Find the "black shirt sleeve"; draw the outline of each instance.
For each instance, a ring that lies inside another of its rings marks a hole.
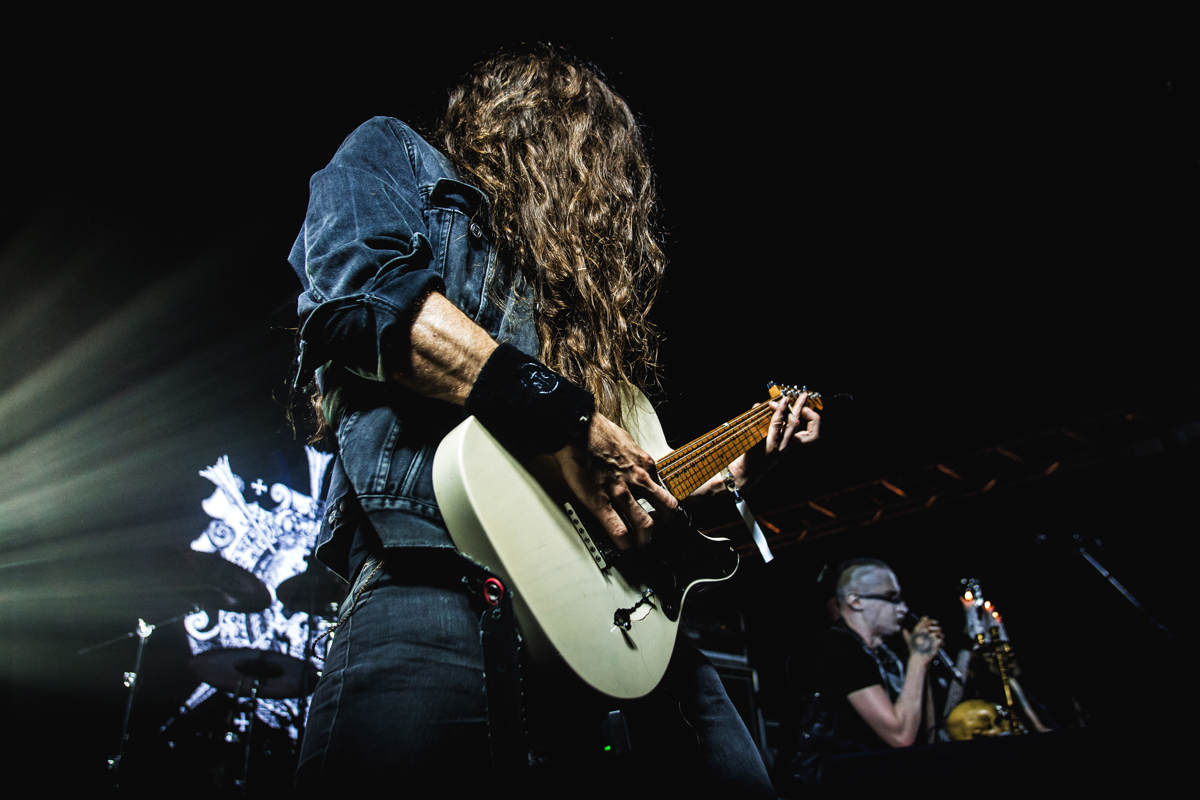
[[[826,696],[844,698],[852,692],[878,684],[882,685],[877,663],[865,652],[860,642],[851,635],[832,628],[816,640],[808,661],[807,679],[810,683],[810,690]]]
[[[864,648],[861,642],[853,633],[835,627],[828,630],[814,641],[793,683],[793,690],[808,695],[818,695],[820,707],[826,711],[833,712],[839,717],[836,734],[843,745],[875,750],[888,749],[888,745],[879,738],[848,701],[848,694],[875,685],[883,685],[877,662]]]

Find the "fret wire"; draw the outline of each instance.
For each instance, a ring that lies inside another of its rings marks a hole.
[[[671,484],[672,494],[678,497],[685,497],[710,478],[711,474],[697,475],[698,470],[720,458],[731,461],[752,447],[765,436],[766,430],[762,423],[768,420],[773,411],[768,404],[762,404],[744,413],[727,425],[715,430],[672,453],[683,457],[660,461],[660,476],[664,482]],[[675,476],[682,471],[684,480],[678,480]],[[711,473],[716,474],[719,468]]]
[[[767,401],[752,408],[720,427],[684,445],[663,458],[661,464],[668,465],[672,462],[686,456],[727,434],[733,429],[751,423],[760,423],[774,411]],[[765,429],[761,432],[765,435]]]
[[[761,423],[753,426],[748,424],[726,430],[723,437],[715,437],[685,454],[685,458],[675,460],[679,463],[669,463],[662,469],[668,474],[675,470],[684,469],[692,469],[697,462],[703,463],[727,454],[740,447],[744,447],[736,455],[740,455],[762,439],[766,432],[761,424],[765,419],[747,421]]]
[[[664,457],[658,463],[659,476],[676,498],[684,498],[719,471],[720,467],[712,469],[712,464],[722,462],[721,467],[725,466],[754,446],[766,436],[769,419],[774,412],[768,403],[763,403],[745,412],[724,425],[688,443]],[[713,469],[710,474],[701,474],[702,470]]]
[[[697,457],[704,457],[705,452],[721,445],[731,438],[742,437],[752,433],[765,433],[765,429],[761,432],[756,430],[766,421],[770,412],[769,406],[762,410],[750,418],[740,420],[726,428],[717,431],[715,435],[706,436],[701,440],[697,440],[676,453],[681,453],[684,461],[693,460]]]
[[[729,463],[759,441],[761,437],[753,439],[751,444],[738,447],[728,446],[716,452],[709,458],[698,460],[694,460],[686,466],[682,465],[674,471],[678,474],[663,479],[671,484],[672,494],[678,497],[685,497],[705,482],[719,471],[716,463],[724,462]],[[707,464],[709,469],[700,471]]]
[[[760,419],[745,420],[743,425],[722,429],[721,434],[706,441],[697,440],[679,464],[673,462],[660,468],[660,474],[671,474],[673,470],[690,469],[697,461],[703,463],[730,451],[732,447],[737,447],[739,442],[743,444],[750,439],[750,443],[743,452],[756,444],[767,433],[757,428],[761,425],[753,425],[765,421],[768,414],[756,414]],[[756,439],[749,434],[756,434]],[[770,410],[769,404],[765,409]]]
[[[769,405],[765,403],[752,408],[725,424],[684,445],[661,459],[664,464],[686,455],[713,439],[725,434],[732,428],[742,425],[752,417],[757,416],[770,409]]]

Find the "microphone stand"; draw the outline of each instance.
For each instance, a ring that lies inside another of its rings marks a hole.
[[[85,655],[91,652],[136,636],[138,641],[133,670],[124,672],[123,683],[128,690],[122,726],[121,736],[116,755],[106,761],[111,774],[113,790],[118,789],[121,772],[121,763],[129,736],[129,723],[140,683],[139,678],[142,667],[144,651],[149,638],[156,628],[177,622],[198,609],[194,609],[156,624],[150,624],[139,618],[136,629],[77,651],[77,655]]]
[[[1083,543],[1083,539],[1078,533],[1073,536],[1074,543],[1072,548],[1138,610],[1143,613],[1150,622],[1158,628],[1169,638],[1174,639],[1172,631],[1159,621],[1106,569],[1088,552]]]

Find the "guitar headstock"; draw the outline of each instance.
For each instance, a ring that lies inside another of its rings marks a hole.
[[[809,390],[803,386],[799,387],[779,384],[773,382],[769,384],[769,392],[771,399],[776,399],[782,396],[787,396],[793,398],[807,392],[808,396],[804,405],[816,411],[823,410],[823,402],[819,392]]]

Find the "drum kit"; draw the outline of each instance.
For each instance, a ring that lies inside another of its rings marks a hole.
[[[200,680],[219,691],[233,695],[220,740],[241,747],[240,766],[231,771],[241,774],[233,782],[235,793],[245,795],[250,764],[252,735],[259,701],[293,699],[302,706],[313,691],[319,674],[312,662],[283,652],[247,647],[215,647],[196,654],[188,663],[189,670]],[[188,550],[173,552],[163,563],[165,584],[192,606],[186,613],[152,624],[139,619],[137,629],[80,651],[80,655],[137,636],[138,643],[133,670],[124,673],[124,685],[128,689],[119,752],[107,762],[114,787],[121,782],[121,765],[129,735],[129,722],[136,697],[146,642],[156,628],[179,622],[197,611],[247,613],[263,612],[274,603],[269,588],[251,572],[217,554]],[[279,584],[274,595],[292,612],[307,612],[311,618],[333,616],[347,589],[346,582],[309,556],[307,570]],[[316,625],[311,625],[305,653],[311,653]],[[297,714],[297,728],[302,727],[306,713]],[[234,714],[239,708],[242,712],[235,721]],[[161,730],[174,723],[174,717]]]

